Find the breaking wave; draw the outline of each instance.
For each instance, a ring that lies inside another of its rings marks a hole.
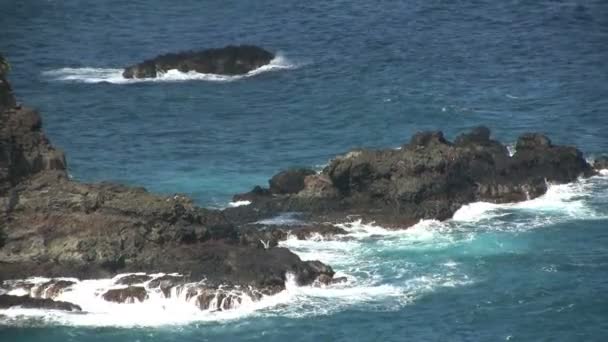
[[[183,72],[173,69],[159,75],[155,78],[135,79],[127,79],[122,76],[123,68],[92,68],[88,67],[78,68],[62,68],[43,72],[43,76],[53,81],[62,81],[86,83],[101,83],[124,84],[148,82],[171,82],[190,81],[197,80],[201,81],[230,82],[254,76],[263,73],[273,71],[298,68],[299,65],[293,63],[283,56],[279,54],[268,64],[242,75],[230,75],[208,74],[198,73],[193,71],[189,72]]]
[[[70,325],[103,326],[151,326],[240,319],[247,316],[278,316],[295,318],[328,314],[349,309],[392,311],[408,305],[415,305],[419,299],[439,292],[473,285],[484,279],[476,279],[467,258],[488,254],[498,254],[518,248],[516,240],[510,241],[505,232],[518,232],[571,220],[608,219],[601,211],[608,203],[608,170],[603,170],[600,175],[568,184],[550,185],[546,194],[535,199],[517,203],[501,204],[478,202],[463,206],[449,221],[422,220],[414,226],[403,230],[387,229],[375,224],[358,221],[345,222],[337,225],[348,233],[327,238],[318,234],[307,240],[298,240],[295,236],[279,243],[288,248],[305,260],[319,260],[332,266],[336,272],[335,277],[344,277],[346,281],[324,286],[298,286],[292,276],[288,275],[285,290],[273,296],[264,296],[258,301],[243,296],[240,304],[232,309],[221,311],[201,310],[181,294],[165,298],[160,292],[150,290],[148,299],[127,304],[107,303],[99,295],[114,285],[116,278],[80,281],[73,279],[76,283],[71,291],[64,292],[54,299],[71,302],[80,305],[86,313],[70,313],[48,310],[38,310],[14,308],[0,311],[0,325],[35,318],[48,322]],[[267,224],[287,224],[300,222],[294,213],[258,223]],[[497,247],[493,241],[497,241],[507,247]],[[27,294],[17,291],[11,294]]]

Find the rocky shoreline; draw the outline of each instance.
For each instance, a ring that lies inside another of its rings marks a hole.
[[[254,300],[284,291],[288,273],[301,285],[327,285],[344,280],[334,278],[333,268],[318,261],[304,261],[286,248],[278,247],[278,242],[292,236],[303,239],[318,235],[329,238],[346,232],[332,224],[353,218],[376,222],[386,227],[407,228],[422,219],[448,220],[462,205],[478,201],[499,203],[520,201],[537,197],[546,192],[548,183],[565,183],[597,173],[577,148],[553,145],[543,134],[524,134],[518,139],[515,153],[511,156],[505,146],[491,138],[489,128],[478,127],[450,142],[439,131],[418,133],[399,149],[353,151],[336,158],[320,173],[305,168],[281,171],[270,180],[268,188],[257,186],[250,192],[233,196],[235,201],[248,201],[246,205],[217,211],[198,207],[188,197],[154,195],[144,189],[109,183],[85,184],[69,180],[64,153],[53,147],[43,132],[40,116],[35,110],[17,105],[4,71],[0,75],[0,256],[0,308],[16,306],[77,310],[73,305],[51,301],[76,283],[53,278],[70,277],[81,279],[112,278],[119,274],[141,272],[115,283],[124,286],[100,294],[106,301],[124,303],[145,300],[150,291],[158,291],[166,297],[183,292],[203,310],[224,310],[238,306],[244,294]],[[296,226],[266,225],[258,222],[287,212],[298,212],[305,223]],[[42,285],[16,281],[33,275],[51,279]],[[28,295],[24,297],[10,296],[5,293],[23,289]],[[597,158],[596,169],[605,168],[608,158]],[[161,277],[148,276],[157,273],[168,274]]]

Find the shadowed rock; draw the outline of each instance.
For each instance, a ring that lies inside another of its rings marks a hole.
[[[0,309],[5,309],[13,307],[17,307],[33,309],[46,309],[68,311],[81,311],[81,308],[77,305],[67,302],[59,301],[55,301],[51,299],[41,298],[33,298],[27,295],[23,296],[0,295]]]
[[[259,47],[248,45],[242,45],[238,46],[228,46],[223,48],[165,54],[149,60],[124,68],[123,77],[128,78],[153,78],[158,76],[158,73],[162,73],[173,69],[183,72],[194,71],[200,73],[210,74],[233,75],[245,74],[253,70],[270,63],[275,56],[271,53]]]
[[[594,169],[598,171],[608,169],[608,156],[599,156],[601,157],[596,158],[593,164]]]
[[[154,195],[144,189],[108,183],[86,184],[72,181],[68,178],[63,154],[51,146],[41,129],[42,125],[38,112],[11,104],[0,111],[0,224],[2,239],[0,246],[0,280],[23,279],[31,276],[89,278],[109,278],[121,273],[177,273],[186,275],[189,281],[197,282],[204,279],[215,288],[224,284],[252,287],[267,293],[275,293],[285,288],[286,274],[291,273],[301,285],[311,284],[321,273],[333,276],[333,270],[302,259],[285,248],[260,249],[253,246],[241,244],[237,222],[228,219],[223,211],[199,208],[189,199],[181,195],[167,196]],[[144,294],[138,287],[131,286],[124,290],[108,292],[106,296],[109,300],[123,301],[127,298],[141,299]],[[150,282],[166,293],[172,288],[169,278]],[[148,278],[128,277],[117,282],[131,285]],[[15,98],[9,90],[0,88],[0,96]]]
[[[115,284],[120,285],[127,285],[140,284],[152,279],[152,277],[147,275],[132,274],[130,275],[119,278],[116,282],[115,280]]]

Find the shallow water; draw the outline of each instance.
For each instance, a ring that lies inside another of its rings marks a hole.
[[[300,3],[291,1],[222,2],[184,1],[170,5],[157,1],[97,1],[0,1],[0,50],[12,63],[11,80],[20,100],[41,110],[46,131],[54,144],[66,150],[71,176],[84,181],[114,180],[165,193],[184,192],[204,206],[225,207],[234,193],[247,191],[284,167],[299,165],[321,168],[332,156],[357,147],[398,147],[415,131],[441,128],[449,137],[478,124],[488,125],[499,140],[512,144],[523,131],[544,131],[557,143],[576,145],[591,157],[608,151],[606,108],[608,101],[608,5],[603,1],[519,1],[466,3],[433,1]],[[95,319],[45,313],[11,312],[0,324],[1,341],[85,341],[303,340],[571,340],[602,341],[608,334],[608,230],[608,175],[552,188],[543,198],[512,205],[473,204],[460,210],[451,222],[424,221],[409,231],[390,232],[378,227],[345,222],[350,237],[335,241],[288,241],[284,243],[305,258],[325,260],[350,281],[324,289],[293,287],[261,308],[224,315],[169,315],[158,307],[137,319],[99,310]],[[163,53],[185,49],[222,46],[231,43],[253,43],[281,53],[274,67],[242,78],[171,74],[151,82],[122,82],[117,76],[121,67]]]

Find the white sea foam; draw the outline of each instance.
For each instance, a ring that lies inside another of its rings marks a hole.
[[[303,223],[303,221],[298,218],[298,213],[289,212],[288,213],[284,213],[272,218],[262,220],[255,222],[256,224],[275,225],[294,225]]]
[[[43,76],[55,81],[66,81],[88,83],[102,83],[125,84],[145,82],[173,82],[199,80],[202,81],[229,82],[258,75],[265,72],[296,68],[300,65],[291,62],[284,55],[279,54],[268,64],[253,70],[243,75],[228,75],[208,74],[198,73],[193,71],[184,73],[174,69],[168,71],[159,75],[155,78],[131,79],[127,79],[122,76],[123,68],[92,68],[88,67],[78,68],[71,68],[67,67],[43,72]]]
[[[513,155],[514,155],[516,151],[515,146],[515,144],[510,144],[506,145],[507,150],[510,156],[513,157]]]
[[[183,324],[200,321],[217,321],[234,319],[253,314],[262,309],[271,307],[288,302],[293,295],[291,292],[297,287],[293,276],[288,275],[288,289],[272,296],[263,296],[261,300],[255,301],[245,295],[241,295],[242,302],[234,309],[219,311],[200,310],[195,303],[195,298],[186,299],[186,291],[178,292],[174,287],[170,298],[166,298],[159,289],[147,289],[149,297],[142,302],[136,300],[131,303],[116,303],[105,301],[102,296],[107,290],[127,287],[123,285],[114,285],[115,280],[128,274],[123,274],[110,279],[83,280],[69,279],[77,283],[56,297],[55,300],[65,301],[79,305],[84,312],[64,312],[52,310],[29,309],[15,308],[0,310],[0,323],[21,318],[41,318],[49,322],[72,325],[99,326],[155,326],[160,325]],[[39,284],[51,280],[46,278],[32,278],[27,281]],[[13,290],[8,293],[14,295],[30,294],[28,290]]]
[[[237,201],[231,202],[230,201],[229,206],[232,207],[246,206],[251,204],[251,201],[245,200],[240,200],[242,201]]]
[[[494,219],[516,213],[528,213],[536,215],[539,225],[545,225],[550,220],[554,222],[566,219],[595,219],[607,217],[593,209],[589,202],[591,195],[602,196],[601,183],[605,183],[608,172],[600,172],[600,175],[585,179],[579,179],[575,182],[564,184],[549,184],[546,194],[530,200],[512,203],[498,204],[483,202],[477,202],[462,206],[453,216],[452,222],[478,222],[484,220]],[[535,222],[529,222],[528,227],[538,226]]]

